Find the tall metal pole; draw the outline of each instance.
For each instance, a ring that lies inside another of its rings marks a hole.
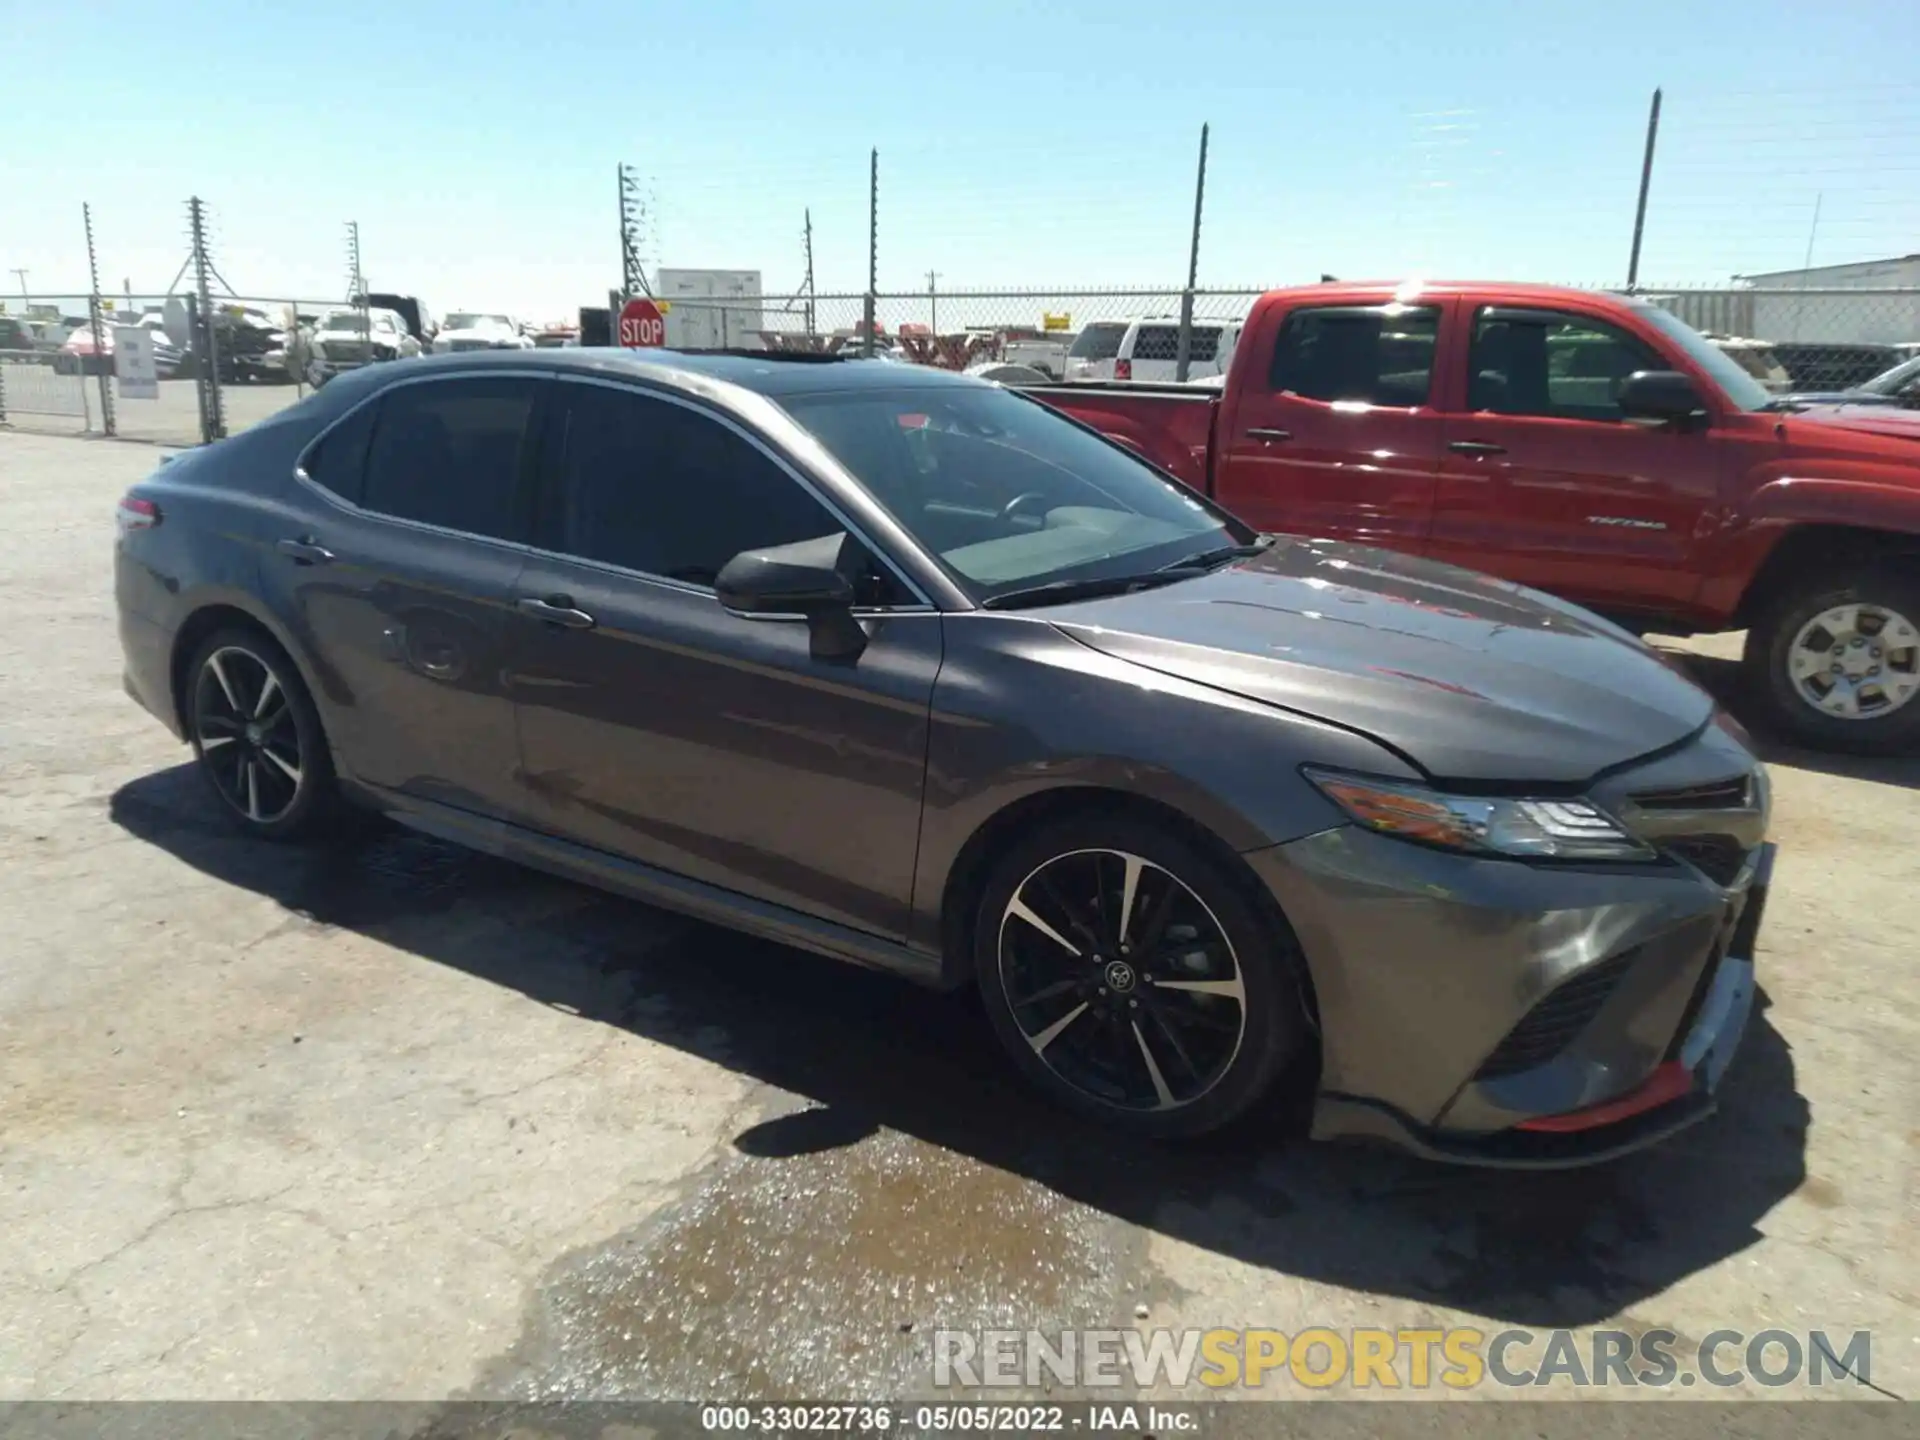
[[[30,305],[31,301],[26,278],[29,272],[28,268],[20,267],[13,267],[12,271],[18,279],[24,304]]]
[[[90,274],[89,310],[94,359],[99,387],[104,433],[110,437],[116,434],[116,425],[107,349],[104,343],[103,303],[100,291],[99,270],[89,204],[83,203],[83,219]]]
[[[1652,96],[1649,113],[1626,286],[1627,292],[1632,293],[1637,287],[1639,266],[1662,101],[1662,91],[1657,87]]]
[[[809,337],[815,333],[815,284],[810,207],[805,212],[804,244],[805,250],[805,289],[806,297],[805,316],[806,330]]]
[[[869,358],[874,354],[874,335],[877,307],[877,229],[878,217],[877,206],[878,172],[877,147],[870,152],[869,278],[864,307],[864,333],[862,339],[862,353]]]
[[[937,337],[938,333],[937,314],[937,295],[936,290],[937,272],[930,270],[928,274],[930,313],[930,331]]]
[[[1176,356],[1176,380],[1183,383],[1189,379],[1191,355],[1191,336],[1203,209],[1209,133],[1209,125],[1203,122],[1200,143],[1188,278],[1182,297]]]
[[[196,376],[200,394],[203,443],[211,443],[226,436],[219,372],[217,328],[214,322],[210,288],[211,263],[209,255],[203,202],[196,196],[189,200],[191,256],[195,271]],[[357,226],[355,232],[357,263]]]

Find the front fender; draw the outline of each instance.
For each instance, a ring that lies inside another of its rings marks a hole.
[[[1909,475],[1899,479],[1865,476],[1850,478],[1785,476],[1766,482],[1749,496],[1741,512],[1750,523],[1788,522],[1839,525],[1920,534],[1920,476]]]

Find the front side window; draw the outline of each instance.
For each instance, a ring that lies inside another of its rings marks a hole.
[[[521,500],[522,448],[539,381],[514,377],[491,377],[399,385],[381,396],[368,453],[362,506],[374,512],[490,538],[520,539],[524,531]]]
[[[1001,388],[941,387],[786,396],[781,403],[977,601],[1055,581],[1104,580],[1143,574],[1207,550],[1249,542],[1253,533],[1138,458],[1040,404]]]
[[[1573,314],[1527,310],[1504,311],[1496,307],[1481,309],[1475,318],[1469,362],[1469,409],[1500,414],[1608,421],[1623,419],[1617,399],[1622,384],[1636,371],[1665,369],[1665,364],[1645,343],[1609,324]]]
[[[564,435],[560,442],[557,531],[550,542],[564,553],[686,583],[711,586],[726,563],[741,552],[823,537],[846,528],[804,487],[745,437],[717,420],[678,403],[612,387],[567,383]]]
[[[1272,390],[1328,403],[1345,402],[1405,408],[1424,405],[1429,397],[1440,314],[1438,307],[1390,304],[1377,306],[1307,307],[1288,314],[1277,339],[1268,377]]]

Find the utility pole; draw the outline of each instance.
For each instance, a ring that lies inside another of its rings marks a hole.
[[[640,194],[638,178],[630,166],[622,162],[618,167],[619,211],[623,298],[631,298],[641,295],[652,296],[641,259],[641,237],[648,217]]]
[[[1183,383],[1189,379],[1191,356],[1191,337],[1200,237],[1201,231],[1209,133],[1209,126],[1203,122],[1200,142],[1193,224],[1191,237],[1189,270],[1186,287],[1182,295],[1176,358],[1176,380]]]
[[[1631,247],[1626,289],[1631,294],[1637,286],[1645,218],[1647,209],[1662,101],[1662,91],[1656,87],[1651,99]]]
[[[806,332],[811,337],[815,332],[815,283],[810,206],[805,212],[804,239],[805,263],[805,291],[806,297],[805,316]]]
[[[83,203],[83,219],[90,274],[90,300],[89,309],[94,361],[98,380],[104,433],[110,437],[116,434],[112,389],[109,378],[110,367],[104,342],[103,304],[100,288],[96,248],[91,220],[90,205]]]
[[[862,339],[862,353],[870,359],[873,354],[877,304],[877,208],[878,170],[877,147],[870,151],[869,273],[869,279],[864,307],[864,333]]]
[[[196,196],[189,200],[190,257],[195,273],[194,308],[189,312],[193,317],[196,385],[204,443],[211,443],[226,436],[219,376],[218,335],[212,312],[210,280],[214,270],[208,251],[204,203]],[[357,229],[355,225],[353,232],[357,268]]]
[[[24,304],[30,304],[30,296],[26,280],[29,270],[23,267],[13,267],[11,272],[17,277],[20,287]]]
[[[937,272],[930,270],[928,276],[930,311],[930,331],[937,337],[938,333],[937,316],[937,295],[936,290]]]

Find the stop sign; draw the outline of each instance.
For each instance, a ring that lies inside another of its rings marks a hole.
[[[662,347],[665,343],[665,327],[663,314],[651,299],[636,298],[628,301],[621,310],[618,327],[619,345],[626,348]]]

